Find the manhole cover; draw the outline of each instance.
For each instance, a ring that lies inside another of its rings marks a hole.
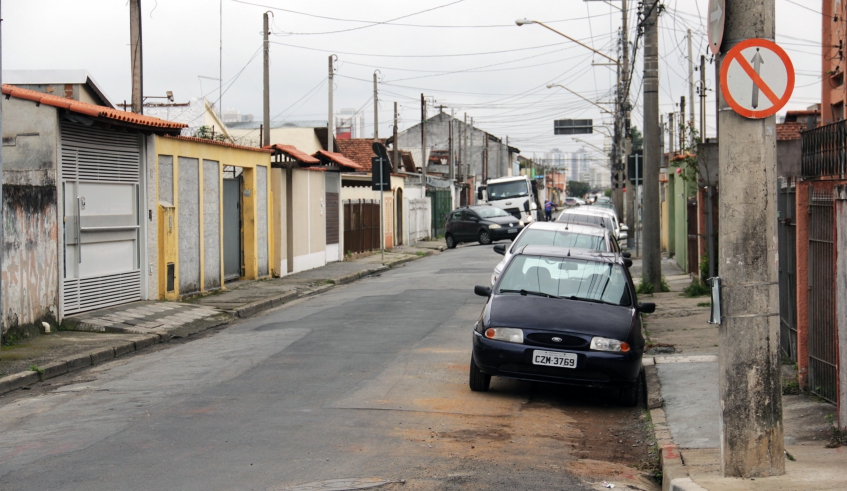
[[[346,478],[342,479],[336,479],[306,483],[282,488],[276,488],[276,491],[339,491],[354,490],[374,488],[388,484],[395,483],[404,481],[395,481],[376,478]]]

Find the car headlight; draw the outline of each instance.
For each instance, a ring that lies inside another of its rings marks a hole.
[[[525,225],[523,221],[521,220],[519,220],[518,225],[522,227]]]
[[[527,215],[527,217],[525,219],[526,223],[529,223],[533,221],[533,217],[531,215]]]
[[[523,343],[523,332],[521,329],[511,328],[489,328],[484,331],[484,336],[489,339],[521,344]]]
[[[600,351],[617,352],[621,352],[625,353],[630,351],[630,347],[628,343],[613,339],[598,337],[593,337],[590,343],[590,349]]]
[[[491,224],[490,226],[489,224],[489,229],[500,229],[501,227],[500,225],[496,224]]]

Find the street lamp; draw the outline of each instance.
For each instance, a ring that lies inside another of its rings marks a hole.
[[[604,108],[597,103],[588,99],[576,92],[560,84],[551,84],[553,83],[547,85],[547,88],[550,89],[556,86],[560,87],[566,90],[588,102],[599,108],[603,111],[609,114],[615,115],[616,114]]]
[[[603,53],[571,37],[559,31],[558,31],[543,23],[538,21],[526,19],[518,19],[515,21],[518,26],[521,26],[529,24],[537,24],[550,30],[592,51],[593,52],[602,56],[614,63],[617,64],[618,60],[614,59]]]

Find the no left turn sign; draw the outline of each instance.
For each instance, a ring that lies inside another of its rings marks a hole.
[[[793,65],[785,51],[772,41],[754,38],[743,41],[734,46],[725,56],[721,69],[721,90],[726,101],[735,112],[742,116],[753,119],[762,119],[773,115],[783,108],[790,98],[794,88],[795,76]]]

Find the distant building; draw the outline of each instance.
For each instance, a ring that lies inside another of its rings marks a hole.
[[[252,114],[242,114],[237,110],[233,108],[228,108],[221,113],[220,117],[223,122],[227,124],[232,123],[251,122],[255,119]]]
[[[366,137],[365,132],[365,121],[363,111],[349,108],[339,110],[335,115],[335,130],[337,139],[349,139],[362,138]]]
[[[86,70],[2,70],[2,79],[4,84],[16,86],[20,88],[32,90],[92,104],[115,108],[101,88]]]

